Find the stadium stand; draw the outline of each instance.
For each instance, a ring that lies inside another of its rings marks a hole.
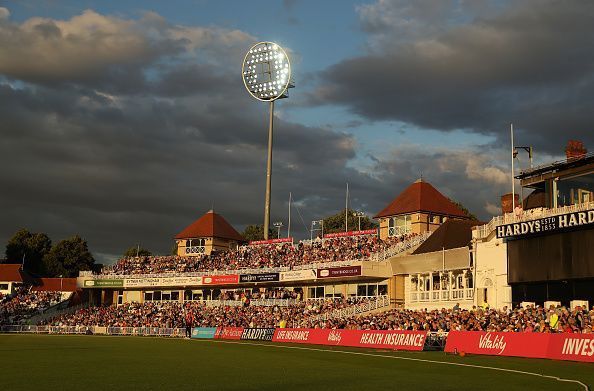
[[[234,251],[214,252],[209,255],[194,257],[168,256],[151,256],[122,258],[113,266],[104,268],[103,275],[124,275],[170,273],[180,273],[248,269],[294,268],[304,265],[325,262],[364,260],[370,259],[373,254],[383,251],[418,236],[417,234],[407,234],[382,240],[375,235],[368,235],[344,237],[312,241],[311,243],[304,241],[294,245],[290,243],[273,244],[257,246],[243,246]]]

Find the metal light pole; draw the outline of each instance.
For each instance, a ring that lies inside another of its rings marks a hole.
[[[250,48],[244,58],[242,69],[242,76],[244,85],[250,94],[256,99],[270,103],[268,138],[266,185],[264,224],[264,237],[267,241],[270,223],[271,185],[272,159],[273,137],[274,101],[280,99],[288,97],[288,89],[294,87],[291,78],[291,71],[289,59],[283,48],[272,42],[259,42]]]
[[[283,223],[281,222],[276,222],[273,224],[276,229],[277,227],[277,238],[280,239],[280,230],[283,225]]]
[[[361,218],[365,217],[365,213],[361,211],[358,211],[353,214],[358,218],[358,230],[361,231]]]

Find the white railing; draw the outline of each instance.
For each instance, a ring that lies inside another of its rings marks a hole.
[[[250,299],[250,306],[274,306],[285,307],[297,304],[297,300],[293,299]],[[243,302],[240,300],[195,300],[205,304],[208,307],[213,307],[226,306],[235,307],[242,306]]]
[[[382,261],[404,252],[419,245],[425,241],[432,233],[432,231],[427,231],[419,235],[413,237],[409,239],[398,243],[394,246],[388,248],[383,251],[372,254],[371,260],[378,261]]]
[[[536,208],[523,211],[517,214],[513,213],[508,213],[504,215],[493,217],[489,223],[475,228],[474,227],[475,233],[474,237],[477,239],[482,239],[487,237],[495,230],[497,226],[507,224],[532,220],[542,218],[550,217],[563,214],[590,210],[594,209],[594,201],[579,204],[571,205],[555,208]]]
[[[140,327],[110,327],[88,326],[48,326],[20,325],[4,325],[0,327],[0,332],[5,333],[25,333],[48,334],[97,334],[120,335],[154,336],[183,337],[185,334],[185,330],[181,328]]]
[[[370,311],[390,306],[390,300],[389,296],[378,296],[374,300],[370,300],[363,303],[357,304],[352,305],[344,308],[339,308],[317,316],[312,319],[316,322],[330,320],[333,319],[340,318],[342,319],[356,315],[363,314]]]
[[[451,301],[464,300],[470,300],[474,298],[474,288],[464,288],[460,289],[445,290],[423,291],[414,291],[409,293],[410,303],[427,302]]]

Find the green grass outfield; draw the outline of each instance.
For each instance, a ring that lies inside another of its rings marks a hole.
[[[363,349],[334,348],[317,346],[287,345],[254,342],[248,343],[142,337],[78,336],[43,335],[0,335],[0,390],[129,390],[301,390],[357,390],[361,391],[402,389],[425,390],[580,390],[579,385],[525,374],[504,372],[487,369],[420,361],[416,359],[502,368],[543,374],[582,381],[591,387],[594,383],[594,364],[483,356],[461,357],[446,355],[442,352],[393,352]],[[415,360],[395,359],[391,357],[411,358]]]

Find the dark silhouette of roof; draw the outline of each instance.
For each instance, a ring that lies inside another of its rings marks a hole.
[[[211,210],[188,226],[174,237],[177,239],[186,239],[207,237],[211,237],[241,241],[245,241],[243,237],[221,216],[213,211]]]
[[[76,278],[40,278],[36,280],[36,284],[30,289],[33,291],[41,291],[60,292],[58,291],[67,292],[73,292],[78,290]]]
[[[377,218],[391,216],[420,211],[463,218],[469,217],[453,202],[442,194],[429,183],[419,179],[412,184],[401,193],[385,208],[374,217]]]
[[[467,246],[470,242],[472,238],[472,227],[482,224],[480,221],[450,219],[445,222],[424,241],[412,254],[419,254],[445,250]]]
[[[28,282],[31,278],[27,274],[27,273],[21,270],[21,264],[0,264],[0,281],[13,282],[21,282],[19,283]]]

